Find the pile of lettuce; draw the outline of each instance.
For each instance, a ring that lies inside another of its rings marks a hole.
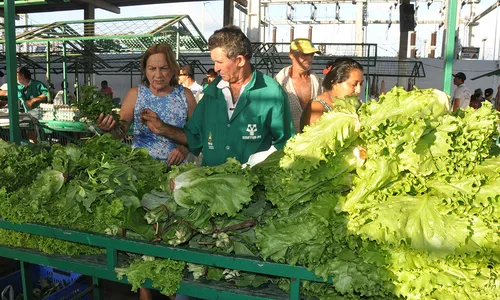
[[[175,167],[167,174],[165,164],[153,160],[144,149],[131,149],[107,136],[93,138],[83,146],[55,146],[51,149],[23,148],[0,142],[0,162],[4,162],[6,171],[0,175],[11,180],[0,187],[0,217],[15,222],[41,223],[223,253],[229,253],[307,267],[320,278],[333,283],[303,282],[301,291],[308,297],[322,299],[429,299],[500,298],[498,283],[500,244],[498,230],[500,219],[500,152],[493,140],[497,138],[498,115],[487,102],[478,110],[468,109],[450,113],[447,95],[434,89],[406,91],[401,88],[395,88],[378,100],[360,106],[356,96],[336,101],[334,110],[324,114],[318,122],[290,140],[283,150],[271,154],[266,160],[250,169],[231,158],[223,165],[198,168],[191,164]],[[178,287],[185,264],[168,260],[148,260],[135,259],[130,266],[117,269],[120,276],[128,276],[135,290],[148,278],[167,295],[173,293]],[[97,248],[1,230],[0,244],[38,248],[48,253],[89,254],[101,252]],[[194,278],[234,281],[236,285],[257,287],[270,281],[287,290],[290,281],[232,270],[188,264],[188,269]],[[14,181],[16,172],[22,172],[22,182]]]
[[[15,181],[3,182],[0,188],[0,218],[17,223],[39,223],[100,233],[114,233],[126,236],[128,213],[138,208],[143,195],[166,181],[166,165],[151,158],[145,149],[134,149],[113,139],[110,135],[95,137],[86,142],[82,147],[70,144],[66,146],[56,145],[49,149],[30,150],[27,146],[16,146],[2,142],[0,150],[6,148],[10,151],[0,151],[0,161],[12,162],[3,168],[8,171],[19,172],[19,176],[24,182]],[[88,254],[102,252],[99,248],[6,230],[0,230],[0,244],[20,247],[37,248],[47,253],[76,254]],[[10,174],[4,171],[2,177]],[[13,163],[14,158],[18,160],[17,164]]]
[[[338,100],[340,105],[287,144],[283,153],[278,153],[254,168],[265,186],[267,199],[276,206],[278,213],[256,229],[257,245],[263,258],[306,266],[324,279],[332,277],[333,286],[317,283],[304,283],[303,288],[306,295],[322,299],[359,298],[455,299],[474,298],[495,299],[500,297],[498,285],[500,244],[498,235],[499,209],[500,157],[492,153],[497,132],[498,115],[488,103],[477,110],[469,109],[450,114],[447,96],[434,89],[406,91],[401,88],[395,88],[377,101],[373,101],[363,105],[356,111]],[[353,148],[363,155],[351,154]]]

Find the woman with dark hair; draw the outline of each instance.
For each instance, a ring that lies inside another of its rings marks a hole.
[[[176,61],[174,53],[168,44],[157,44],[152,46],[146,51],[141,60],[141,70],[144,75],[141,84],[129,90],[123,101],[120,112],[120,122],[116,122],[110,115],[106,116],[102,115],[98,118],[97,126],[104,132],[111,132],[116,138],[123,138],[133,122],[134,127],[132,147],[146,147],[153,158],[163,161],[169,165],[177,165],[183,163],[189,151],[183,146],[177,145],[169,139],[159,134],[155,134],[145,125],[141,123],[140,113],[145,109],[153,110],[162,122],[182,128],[191,115],[196,105],[195,99],[191,91],[178,83],[179,67]]]
[[[317,97],[309,101],[303,112],[301,119],[301,131],[307,125],[312,125],[320,118],[322,114],[333,109],[335,98],[342,99],[347,96],[353,95],[359,95],[363,81],[363,67],[356,61],[346,57],[336,59],[330,70],[327,74],[322,84],[324,92]]]

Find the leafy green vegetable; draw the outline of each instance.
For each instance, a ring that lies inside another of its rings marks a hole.
[[[117,122],[119,119],[119,115],[113,111],[114,106],[113,105],[112,98],[109,94],[103,93],[98,90],[96,86],[91,85],[89,86],[85,85],[81,87],[81,99],[77,102],[77,106],[80,112],[80,116],[85,118],[92,123],[96,122],[100,114],[107,115],[112,115]]]
[[[151,279],[153,288],[159,288],[161,293],[165,295],[173,295],[179,288],[182,277],[182,273],[185,267],[185,263],[167,259],[150,259],[146,260],[142,259],[138,259],[131,262],[128,266],[121,268],[115,268],[119,281],[126,275],[128,281],[132,286],[132,291],[135,291],[143,285],[147,279]]]
[[[225,214],[230,217],[236,215],[237,211],[241,210],[245,204],[249,203],[253,194],[253,188],[257,181],[257,177],[251,173],[249,169],[242,169],[241,164],[234,159],[229,158],[226,163],[213,167],[206,167],[194,168],[182,173],[174,171],[169,173],[169,177],[173,185],[173,194],[175,202],[180,206],[187,208],[193,208],[198,205],[204,205],[208,206],[212,216]]]

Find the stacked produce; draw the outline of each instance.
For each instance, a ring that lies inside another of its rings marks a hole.
[[[399,87],[375,100],[359,107],[356,97],[336,101],[334,110],[323,115],[319,121],[289,141],[284,150],[275,152],[263,162],[250,169],[231,159],[219,166],[195,168],[192,164],[175,167],[167,175],[164,164],[151,160],[145,150],[131,149],[106,136],[90,140],[83,148],[55,146],[50,151],[0,144],[0,161],[6,161],[5,178],[24,171],[23,182],[11,181],[0,189],[0,216],[14,222],[34,222],[123,236],[173,245],[181,245],[218,252],[260,257],[267,260],[305,266],[325,281],[330,277],[333,284],[303,282],[302,291],[308,296],[323,299],[391,298],[426,299],[500,298],[498,285],[500,241],[498,236],[499,210],[500,158],[494,142],[498,117],[487,102],[478,110],[469,109],[450,114],[446,94],[432,89],[407,92]],[[120,275],[127,275],[135,290],[148,277],[167,295],[175,291],[185,264],[168,260],[155,261],[146,258],[135,260],[129,267],[117,269]],[[100,252],[100,249],[10,232],[1,231],[0,243],[17,246],[28,244],[43,251],[71,254]],[[241,272],[187,264],[195,278],[233,280],[237,285],[258,286],[271,280],[286,290],[288,281]],[[15,163],[28,158],[31,164]]]
[[[61,146],[57,144],[48,150],[38,147],[15,146],[0,140],[0,161],[2,165],[0,195],[0,216],[4,219],[17,223],[39,223],[92,232],[137,238],[142,236],[128,229],[134,228],[136,219],[143,219],[145,212],[140,203],[143,195],[166,182],[166,165],[151,158],[146,149],[134,149],[113,139],[109,134],[91,139],[81,147],[74,145]],[[18,247],[38,249],[47,253],[57,253],[70,255],[103,253],[103,249],[55,239],[0,229],[0,244]],[[179,279],[173,282],[175,287],[169,292],[172,293],[177,289],[182,272],[177,270],[184,267],[183,263],[171,262],[172,272],[178,274]]]
[[[280,160],[283,177],[273,181],[286,185],[292,178],[309,178],[325,164],[338,160],[342,152],[357,144],[366,149],[366,162],[352,173],[353,183],[349,192],[323,190],[331,184],[338,186],[338,177],[333,177],[294,201],[295,205],[290,208],[285,198],[280,199],[293,214],[286,217],[282,212],[269,222],[257,229],[257,243],[264,258],[305,265],[321,277],[333,276],[333,287],[329,289],[324,285],[309,283],[303,286],[309,295],[327,299],[338,297],[370,297],[387,299],[391,297],[453,299],[473,298],[496,299],[500,293],[497,283],[498,273],[498,203],[499,199],[498,184],[500,177],[500,157],[490,154],[498,117],[487,103],[477,111],[470,109],[450,115],[446,96],[436,90],[419,90],[408,92],[397,88],[381,97],[379,102],[370,102],[359,109],[360,130],[342,130],[343,135],[329,135],[332,130],[324,131],[326,119],[334,123],[341,118],[335,115],[345,113],[341,107],[325,115],[316,126],[310,128],[290,142],[285,149],[285,156]],[[344,145],[339,149],[328,144],[314,145],[321,133]],[[268,199],[273,202],[276,186],[268,186]],[[311,143],[309,149],[292,145],[300,140]],[[304,168],[308,160],[314,168]],[[286,232],[295,232],[288,238],[284,238]],[[349,174],[343,174],[346,183]]]

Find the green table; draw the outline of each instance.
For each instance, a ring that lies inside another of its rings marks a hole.
[[[29,279],[25,274],[28,263],[40,264],[88,275],[93,277],[94,299],[100,299],[99,279],[118,281],[114,269],[119,262],[119,255],[118,251],[122,251],[183,261],[191,263],[230,269],[290,279],[290,293],[288,294],[280,290],[272,289],[252,290],[234,286],[225,282],[211,281],[196,281],[188,278],[182,281],[178,293],[190,296],[208,299],[240,299],[244,300],[285,299],[300,300],[300,292],[301,280],[324,282],[304,267],[268,262],[252,257],[244,257],[214,253],[182,247],[175,247],[142,241],[129,240],[117,237],[43,225],[33,224],[15,224],[0,219],[0,228],[38,235],[100,247],[106,249],[106,254],[99,258],[90,261],[84,257],[74,257],[44,254],[35,250],[6,247],[0,247],[0,256],[20,260],[22,264],[23,281]],[[332,284],[330,279],[327,284]],[[150,283],[145,285],[150,288]],[[126,279],[120,281],[126,283]],[[27,281],[23,285],[28,286]]]

